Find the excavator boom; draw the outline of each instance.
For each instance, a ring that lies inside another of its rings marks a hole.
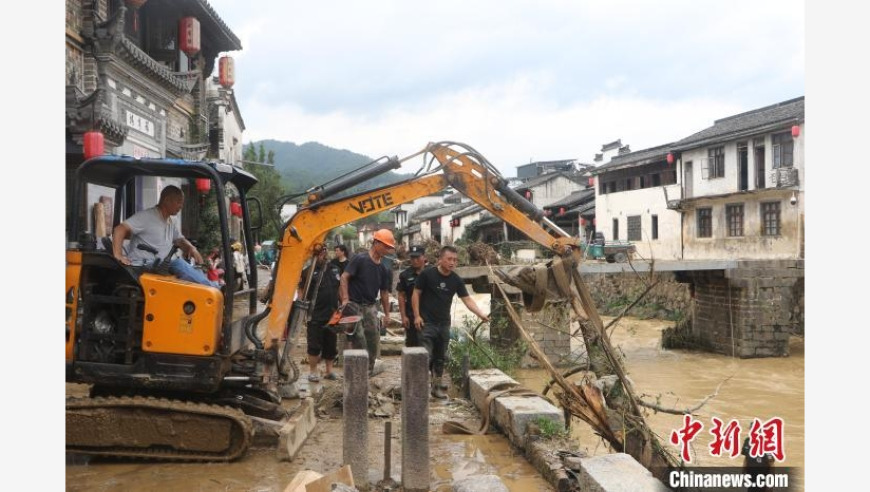
[[[473,149],[462,144],[450,143],[430,143],[425,149],[398,161],[402,162],[416,156],[430,154],[440,165],[420,176],[387,186],[341,198],[321,200],[318,195],[313,195],[285,225],[276,269],[274,287],[268,306],[268,327],[265,348],[281,339],[291,312],[291,302],[305,261],[322,242],[326,234],[333,228],[364,218],[429,195],[451,186],[493,214],[519,230],[531,239],[558,254],[564,254],[567,249],[579,245],[578,241],[544,218],[543,212],[507,186],[507,182],[487,160]],[[542,223],[559,236],[554,236]]]

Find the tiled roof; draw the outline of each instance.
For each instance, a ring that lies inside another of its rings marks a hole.
[[[527,190],[546,183],[558,177],[563,177],[575,182],[581,182],[583,179],[581,175],[572,175],[562,172],[553,172],[531,178],[514,188],[516,190]]]
[[[547,205],[546,208],[571,207],[590,199],[594,200],[595,190],[590,188],[582,190],[576,191],[557,201]]]
[[[613,157],[609,163],[596,168],[591,171],[591,175],[596,175],[606,171],[641,165],[656,162],[665,161],[667,153],[672,149],[674,144],[673,143],[619,155]]]
[[[483,210],[484,210],[482,206],[475,203],[474,205],[457,213],[453,213],[453,218],[460,218],[475,214]]]
[[[782,127],[800,123],[804,121],[804,96],[796,98],[736,115],[716,120],[713,126],[685,138],[674,143],[673,150],[685,150],[708,144],[708,143],[766,132],[777,127]]]
[[[472,205],[472,202],[465,202],[436,208],[415,216],[411,219],[413,223],[418,223],[425,220],[428,220],[450,214],[464,209]]]

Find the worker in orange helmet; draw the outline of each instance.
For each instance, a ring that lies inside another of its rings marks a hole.
[[[390,292],[392,288],[392,273],[382,261],[385,256],[395,249],[395,238],[389,229],[378,229],[373,236],[373,243],[368,251],[356,254],[349,261],[341,277],[339,294],[341,305],[353,304],[362,317],[347,334],[348,340],[354,349],[366,349],[368,353],[369,374],[373,376],[376,359],[380,356],[380,334],[378,320],[377,300],[380,296],[380,302],[386,316],[390,314]]]

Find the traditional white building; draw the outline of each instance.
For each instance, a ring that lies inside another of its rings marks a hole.
[[[794,259],[803,257],[803,243],[804,98],[800,97],[715,121],[713,126],[673,143],[640,151],[621,154],[593,172],[596,176],[596,227],[609,239],[627,239],[635,243],[640,257],[663,259]]]

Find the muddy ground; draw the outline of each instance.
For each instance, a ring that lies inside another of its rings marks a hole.
[[[66,487],[68,491],[212,491],[282,491],[298,472],[307,469],[326,474],[342,466],[342,425],[340,401],[343,383],[339,380],[320,382],[322,396],[315,398],[318,423],[302,449],[292,462],[279,461],[273,448],[255,448],[237,462],[204,464],[164,463],[90,458],[67,454]],[[479,425],[480,415],[467,400],[455,397],[455,389],[451,388],[452,397],[448,400],[430,399],[430,483],[433,491],[450,491],[452,481],[478,474],[497,474],[512,492],[554,490],[526,460],[501,434],[479,436],[445,435],[441,430],[442,423],[448,420],[461,421],[474,428]],[[384,424],[388,419],[392,424],[390,476],[399,483],[401,479],[401,402],[398,397],[400,385],[400,356],[384,356],[384,372],[371,378],[371,395],[383,395],[371,399],[379,403],[370,405],[369,432],[369,480],[373,485],[384,479]],[[67,384],[67,395],[86,395],[87,386]],[[302,381],[307,374],[307,366],[302,366]],[[375,413],[392,415],[379,418]]]

